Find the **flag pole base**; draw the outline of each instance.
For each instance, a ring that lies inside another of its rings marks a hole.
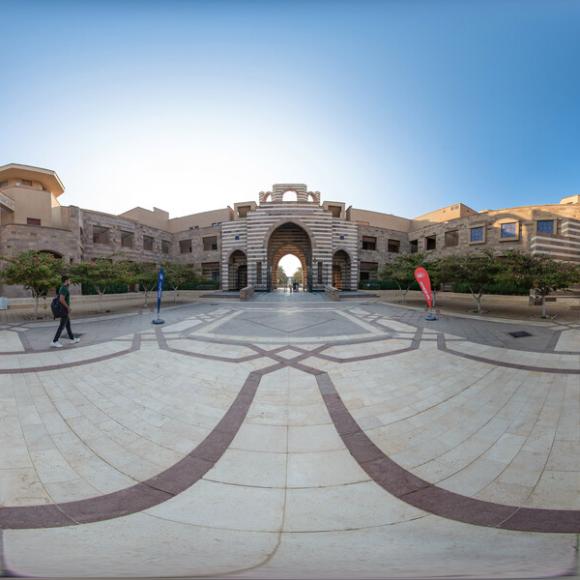
[[[428,312],[425,317],[425,320],[429,321],[433,321],[438,319],[436,315],[432,312]]]
[[[162,319],[159,318],[152,320],[152,324],[159,325],[163,324],[166,322]]]

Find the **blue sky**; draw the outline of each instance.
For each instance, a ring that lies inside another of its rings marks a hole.
[[[303,182],[327,199],[411,217],[460,200],[477,209],[555,201],[580,189],[580,2],[572,0],[276,1],[241,0],[185,1],[0,1],[2,32],[0,36],[0,163],[18,162],[56,169],[67,188],[61,202],[117,213],[137,205],[162,207],[177,216],[255,198],[275,182]]]

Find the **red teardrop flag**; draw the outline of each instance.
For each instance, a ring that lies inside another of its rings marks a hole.
[[[432,296],[431,283],[429,275],[427,271],[424,267],[417,267],[414,272],[415,279],[419,285],[422,292],[429,308],[433,307],[432,306]]]

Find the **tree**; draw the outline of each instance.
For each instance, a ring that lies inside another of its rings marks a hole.
[[[94,287],[99,296],[100,310],[103,310],[102,301],[107,289],[116,284],[127,284],[131,283],[131,277],[126,263],[104,258],[99,258],[92,262],[83,262],[73,265],[70,270],[71,279],[75,282],[87,285]]]
[[[479,254],[468,254],[449,256],[441,259],[439,265],[441,280],[454,284],[462,283],[466,284],[476,305],[476,310],[479,315],[482,312],[481,305],[483,294],[488,287],[496,281],[505,267],[505,263],[498,259],[493,251],[488,250]]]
[[[292,277],[293,281],[303,285],[303,272],[302,267],[298,267],[296,271],[294,273]]]
[[[404,305],[406,296],[411,286],[415,281],[414,273],[416,268],[420,266],[426,267],[428,263],[426,262],[425,255],[421,253],[416,253],[412,254],[403,254],[396,257],[393,261],[386,264],[380,274],[380,278],[387,281],[391,281],[395,283],[399,289],[401,301]]]
[[[278,267],[277,272],[277,285],[283,287],[287,286],[288,282],[288,277],[283,268],[282,267]]]
[[[542,318],[548,318],[546,302],[546,298],[549,294],[558,290],[567,288],[580,280],[580,269],[575,265],[570,263],[557,261],[545,255],[534,255],[513,251],[506,254],[505,259],[506,267],[504,275],[534,290],[541,297]]]
[[[165,273],[165,280],[167,284],[173,291],[173,301],[176,302],[177,296],[177,290],[187,284],[197,282],[198,278],[191,265],[186,264],[166,262],[163,266]]]
[[[56,258],[48,252],[26,251],[14,258],[5,256],[1,259],[8,263],[1,272],[1,276],[5,283],[10,284],[21,285],[31,292],[34,299],[34,316],[38,318],[39,297],[46,297],[49,291],[58,287],[60,283],[60,277],[63,272],[63,263],[61,259]]]
[[[157,284],[159,268],[156,264],[145,262],[135,262],[131,263],[126,263],[125,267],[128,274],[128,283],[138,285],[138,289],[144,291],[144,307],[147,307],[151,291],[155,289]]]

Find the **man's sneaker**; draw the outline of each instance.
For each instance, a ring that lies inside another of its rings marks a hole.
[[[54,348],[62,348],[63,346],[64,345],[60,342],[58,341],[54,341],[52,342],[51,342],[50,346]]]
[[[80,342],[80,338],[78,337],[74,337],[74,338],[69,340],[71,340],[71,343],[76,343]]]

